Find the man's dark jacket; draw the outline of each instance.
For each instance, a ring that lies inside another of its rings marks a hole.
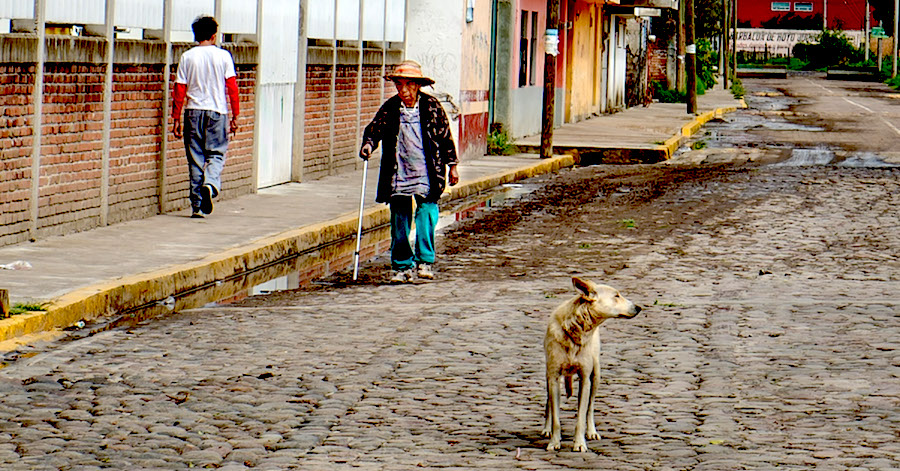
[[[437,99],[430,95],[419,92],[419,105],[424,152],[426,159],[429,181],[429,192],[425,199],[426,202],[438,202],[446,184],[446,165],[458,163],[456,151],[446,114]],[[383,143],[383,149],[376,198],[376,202],[389,203],[393,190],[393,175],[397,172],[396,148],[399,131],[401,101],[398,94],[387,100],[381,107],[371,122],[364,130],[363,145],[370,144],[373,150],[377,148],[379,141]]]

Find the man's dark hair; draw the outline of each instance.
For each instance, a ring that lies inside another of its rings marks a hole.
[[[218,25],[215,19],[210,16],[199,16],[192,24],[192,28],[194,35],[195,42],[202,42],[210,39],[217,33]]]

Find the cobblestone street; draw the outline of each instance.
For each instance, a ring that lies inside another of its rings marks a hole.
[[[439,255],[437,282],[404,285],[336,285],[309,292],[284,293],[175,314],[128,329],[111,330],[82,340],[52,344],[44,352],[0,370],[0,466],[4,469],[181,469],[192,466],[226,469],[500,469],[728,470],[745,469],[887,470],[900,468],[900,324],[898,320],[900,187],[895,169],[777,168],[765,165],[682,183],[641,204],[621,197],[641,188],[622,188],[612,196],[553,211],[539,210],[485,244],[467,241],[465,227],[438,241],[451,249]],[[575,273],[613,285],[646,309],[633,320],[612,320],[601,326],[602,370],[596,417],[600,440],[589,441],[590,453],[571,453],[576,398],[564,401],[562,452],[547,452],[540,434],[544,405],[542,337],[549,311],[574,292],[569,277]],[[586,168],[563,172],[555,191],[598,176],[603,170]],[[383,258],[362,268],[367,271],[384,270]],[[560,227],[537,234],[550,221],[560,221]]]

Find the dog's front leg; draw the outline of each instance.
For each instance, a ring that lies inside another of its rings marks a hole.
[[[585,439],[585,431],[591,391],[592,388],[590,384],[591,381],[589,373],[583,371],[580,376],[579,387],[578,409],[574,441],[573,451],[578,452],[584,452],[588,451]]]
[[[544,429],[542,436],[549,436],[550,440],[547,447],[548,451],[560,450],[561,434],[559,411],[560,391],[559,378],[549,374],[547,376],[547,391],[548,395],[546,411],[547,416]]]
[[[590,375],[590,396],[588,401],[587,420],[587,433],[586,438],[589,440],[598,440],[600,437],[596,429],[594,417],[595,411],[595,406],[594,402],[596,397],[599,386],[599,361],[595,360],[593,370]]]

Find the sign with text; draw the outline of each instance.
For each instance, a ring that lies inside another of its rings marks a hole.
[[[786,30],[751,28],[739,28],[737,32],[737,42],[736,46],[738,51],[759,52],[768,51],[771,55],[788,56],[796,43],[817,43],[817,38],[821,31],[817,30]],[[862,44],[864,31],[843,31],[853,44]]]

